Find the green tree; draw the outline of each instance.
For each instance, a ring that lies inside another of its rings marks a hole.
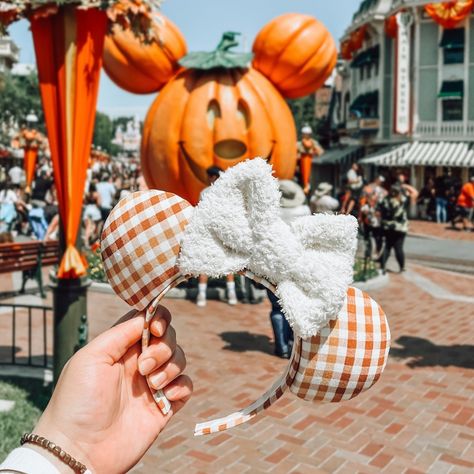
[[[113,152],[113,146],[112,142],[114,135],[114,129],[112,121],[108,115],[104,113],[97,111],[96,113],[94,129],[93,140],[93,145],[96,147],[101,147],[105,151],[109,153]]]
[[[14,121],[20,126],[26,123],[26,117],[30,112],[34,112],[38,118],[38,122],[36,126],[41,132],[45,133],[44,118],[39,89],[37,73],[35,72],[25,76],[14,76],[8,73],[3,74],[0,78],[0,123],[10,123]]]
[[[298,138],[301,138],[301,128],[306,124],[310,126],[316,136],[319,125],[319,120],[315,116],[315,98],[314,93],[310,95],[296,99],[291,99],[287,101],[293,115],[295,121]]]

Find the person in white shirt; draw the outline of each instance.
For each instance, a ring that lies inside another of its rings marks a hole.
[[[23,169],[16,165],[15,166],[11,168],[8,172],[8,174],[10,178],[12,184],[18,187],[19,186],[24,182],[25,178],[25,174]]]
[[[105,222],[113,206],[116,193],[116,189],[112,182],[111,176],[107,174],[104,174],[101,181],[96,185],[96,190],[98,194],[98,202],[100,209],[103,221]]]
[[[16,205],[19,201],[18,196],[12,188],[13,184],[2,183],[3,189],[0,190],[0,232],[11,232],[15,221],[17,217]]]
[[[351,166],[347,173],[347,191],[341,209],[341,213],[347,214],[351,214],[357,202],[359,202],[364,183],[360,168],[358,163],[354,162]]]

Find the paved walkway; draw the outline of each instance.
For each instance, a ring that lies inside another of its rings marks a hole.
[[[272,408],[251,423],[224,433],[207,437],[193,438],[194,423],[231,412],[256,399],[284,368],[286,362],[272,356],[272,338],[268,317],[269,305],[231,307],[219,302],[209,302],[207,308],[201,309],[187,301],[167,300],[180,341],[188,356],[188,372],[194,380],[195,392],[187,407],[179,413],[133,472],[142,474],[155,473],[293,473],[430,473],[437,474],[474,472],[474,348],[472,340],[474,325],[472,306],[474,278],[411,265],[407,274],[391,274],[389,286],[371,293],[387,312],[392,332],[393,342],[388,366],[380,381],[371,390],[348,402],[328,405],[306,403],[288,393]],[[113,296],[91,293],[89,301],[91,331],[93,335],[106,328],[128,308]],[[437,287],[444,291],[437,295],[433,289]]]
[[[466,232],[459,230],[452,230],[450,223],[440,224],[431,221],[411,220],[410,223],[410,234],[437,239],[470,241],[474,243],[474,233],[470,232]],[[461,225],[457,223],[457,226],[460,230]]]

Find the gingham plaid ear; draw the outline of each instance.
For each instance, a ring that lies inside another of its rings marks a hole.
[[[116,293],[130,305],[143,310],[166,288],[181,276],[176,263],[183,231],[193,214],[193,208],[188,202],[173,194],[155,190],[149,190],[132,193],[121,200],[111,212],[104,226],[101,243],[102,257],[109,282]]]
[[[371,387],[379,378],[387,362],[390,344],[390,332],[386,317],[380,306],[365,293],[356,288],[349,287],[345,303],[337,318],[333,320],[316,335],[302,342],[300,362],[296,375],[290,387],[291,391],[301,398],[312,401],[337,402],[350,399]]]

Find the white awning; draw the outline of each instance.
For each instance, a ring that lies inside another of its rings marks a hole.
[[[414,165],[425,166],[468,167],[474,167],[474,144],[470,142],[417,142],[406,143],[399,146],[388,151],[383,151],[360,160],[360,163],[386,167],[397,166],[410,166]]]

